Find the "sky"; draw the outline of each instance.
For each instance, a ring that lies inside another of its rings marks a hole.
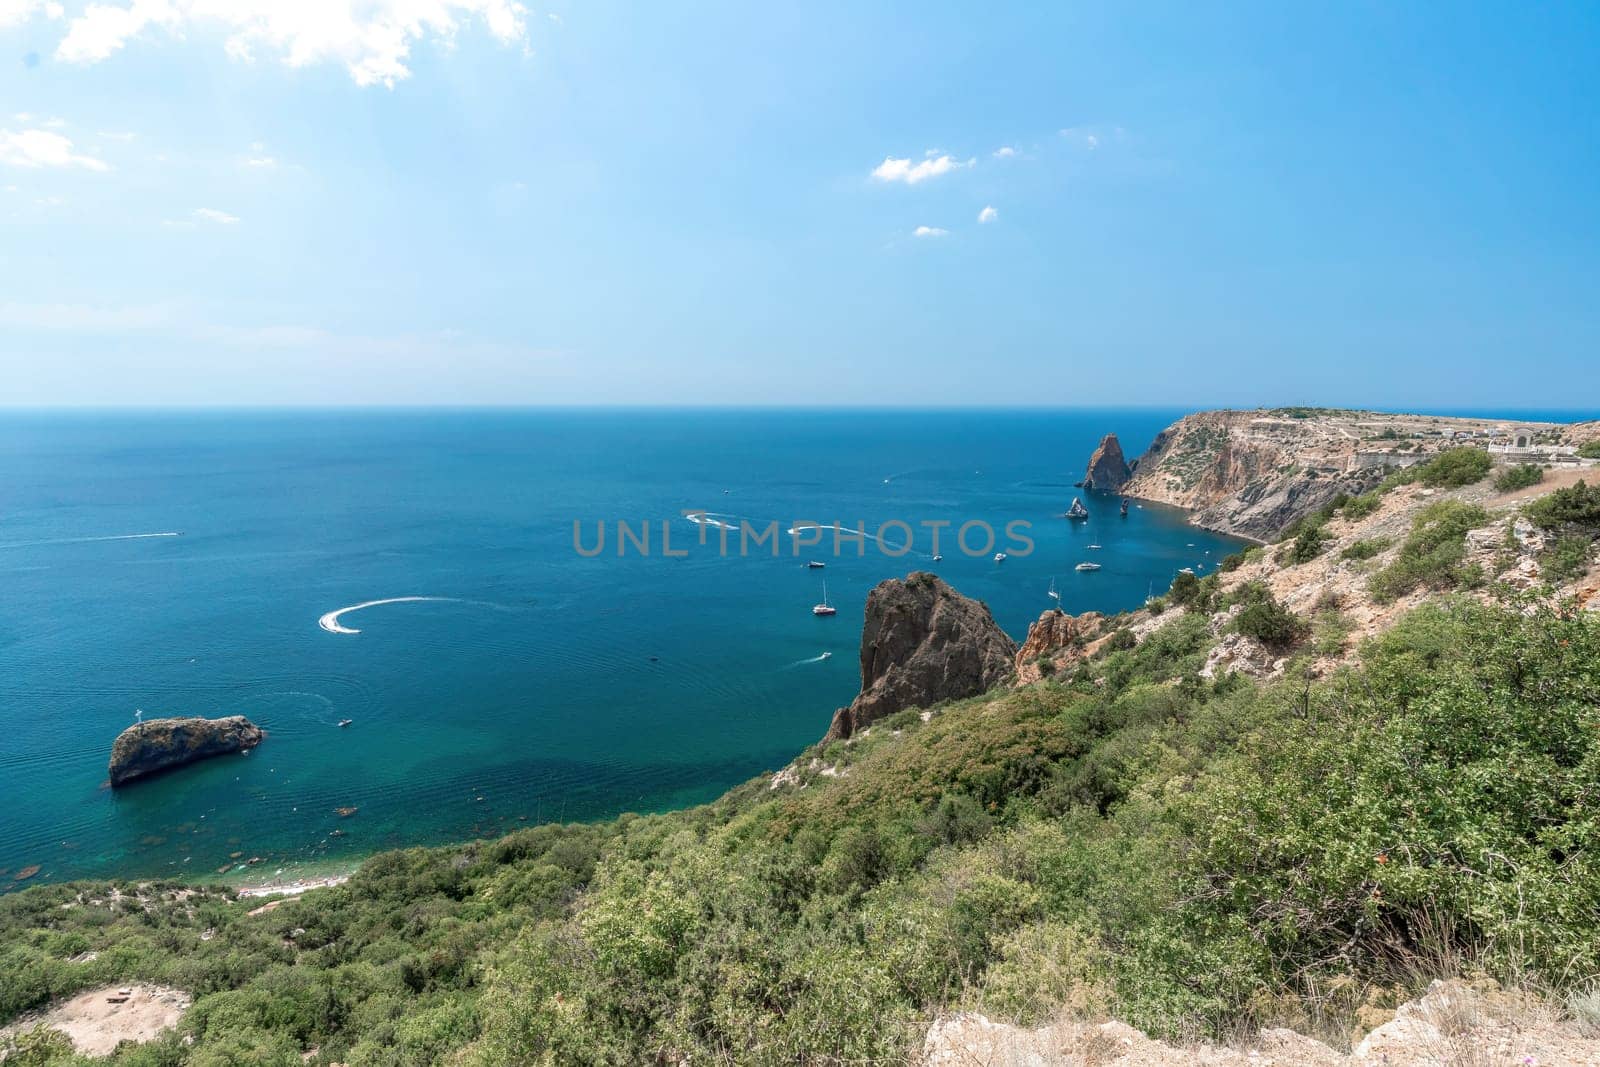
[[[523,3],[501,0],[0,0],[0,405],[563,404],[982,406],[1339,404],[1421,409],[1600,406],[1600,5],[1578,3],[831,3]]]

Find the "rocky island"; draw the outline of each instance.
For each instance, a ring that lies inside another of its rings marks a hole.
[[[252,749],[264,739],[266,732],[243,716],[231,716],[226,718],[176,717],[142,722],[123,731],[114,742],[108,768],[110,784],[114,787],[197,761]]]

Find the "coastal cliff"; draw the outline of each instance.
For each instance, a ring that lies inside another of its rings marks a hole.
[[[845,739],[873,721],[906,708],[928,706],[947,700],[973,696],[995,687],[1012,672],[1017,646],[995,621],[985,604],[961,595],[935,575],[915,571],[903,580],[891,579],[879,583],[867,597],[860,655],[862,690],[849,707],[837,710],[825,739]]]
[[[1189,509],[1195,524],[1220,532],[1269,541],[1294,521],[1321,508],[1342,494],[1355,496],[1379,485],[1388,471],[1424,461],[1445,448],[1462,445],[1535,448],[1541,439],[1557,440],[1563,428],[1557,424],[1407,415],[1337,409],[1279,408],[1275,409],[1203,411],[1184,417],[1161,432],[1133,466],[1133,474],[1121,491],[1133,497]]]
[[[242,715],[216,719],[190,717],[159,719],[141,723],[124,730],[114,741],[108,771],[112,787],[201,760],[247,750],[259,744],[265,737],[264,731]]]

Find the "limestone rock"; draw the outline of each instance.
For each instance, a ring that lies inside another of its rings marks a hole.
[[[242,715],[216,719],[188,717],[151,720],[128,728],[119,735],[113,745],[109,766],[110,783],[114,788],[131,781],[206,758],[247,750],[262,742],[265,732]]]
[[[1127,463],[1118,439],[1113,432],[1104,436],[1089,461],[1085,477],[1081,484],[1083,488],[1110,493],[1120,492],[1133,474]]]
[[[890,579],[878,584],[867,598],[860,656],[861,692],[848,708],[838,709],[825,740],[846,738],[875,720],[902,710],[977,695],[997,686],[1012,673],[1017,646],[995,622],[986,605],[963,596],[932,574],[916,571],[903,580]]]

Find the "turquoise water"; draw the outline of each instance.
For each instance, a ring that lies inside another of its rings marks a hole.
[[[876,581],[923,567],[985,602],[1016,638],[1045,607],[1053,578],[1069,612],[1134,608],[1184,565],[1206,570],[1239,543],[1187,527],[1181,515],[1150,505],[1119,519],[1115,499],[1087,499],[1093,517],[1082,525],[1059,520],[1098,436],[1115,429],[1132,456],[1180,412],[1102,410],[1014,413],[587,412],[76,414],[6,415],[0,438],[0,869],[43,868],[33,882],[91,876],[212,876],[234,851],[265,858],[262,876],[356,858],[382,848],[490,835],[536,820],[583,819],[697,803],[786,760],[820,735],[858,686],[856,651],[864,597]],[[108,746],[140,709],[146,716],[247,714],[270,734],[255,753],[214,760],[112,793],[105,785]],[[831,555],[828,547],[724,559],[681,514],[703,508],[730,522],[907,523],[916,534],[907,557]],[[998,563],[949,548],[935,565],[923,521],[1029,523],[1035,551]],[[599,522],[653,522],[653,555],[616,557],[614,526],[604,554],[586,559],[573,550],[574,519],[591,546]],[[375,606],[339,617],[356,635],[322,630],[319,616],[364,601],[411,596],[449,598]],[[837,617],[813,617],[824,577]],[[660,555],[660,523],[687,558]],[[1092,557],[1104,569],[1080,574],[1072,565]]]

